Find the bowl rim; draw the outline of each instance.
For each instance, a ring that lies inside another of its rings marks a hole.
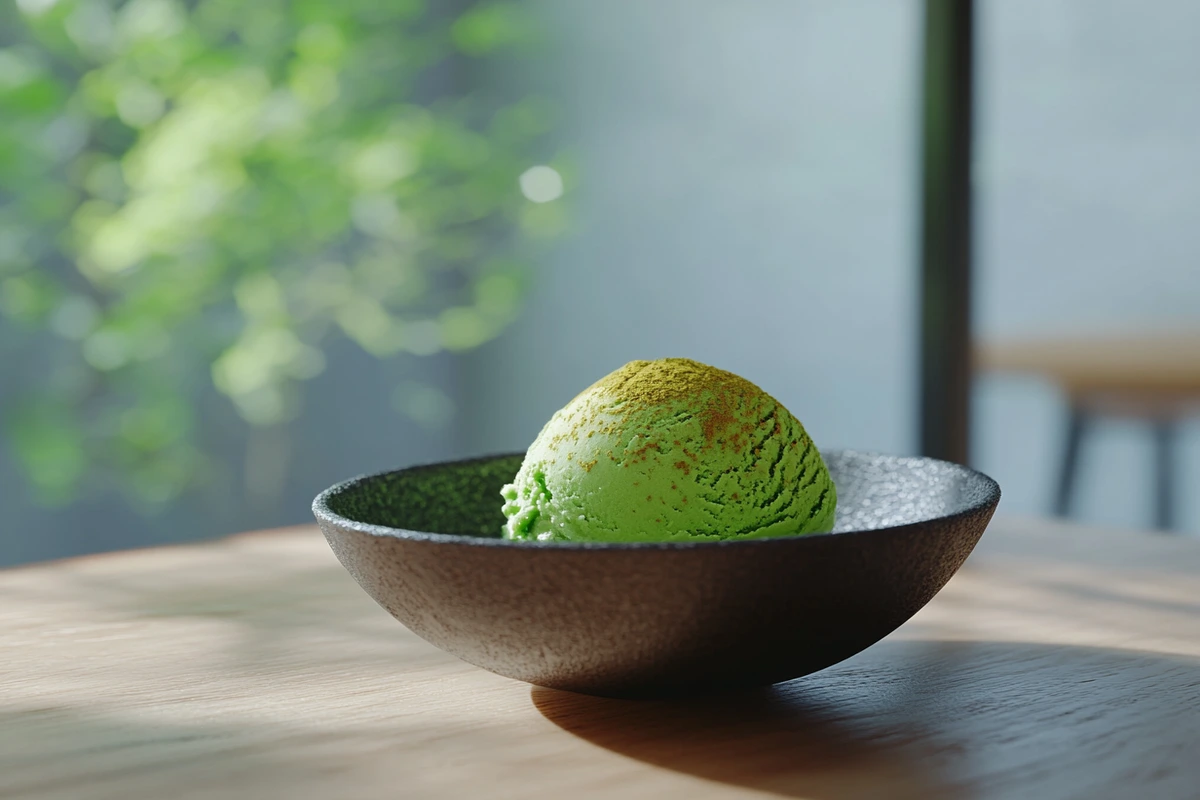
[[[597,542],[512,540],[471,535],[412,530],[358,521],[334,512],[329,506],[330,498],[373,480],[396,474],[450,466],[462,466],[524,456],[523,452],[511,452],[419,464],[362,474],[334,484],[316,496],[312,504],[312,513],[321,525],[383,538],[396,538],[413,541],[480,547],[526,548],[540,550],[688,550],[704,548],[775,546],[788,542],[827,540],[833,537],[855,537],[892,531],[901,531],[935,522],[946,522],[969,517],[995,509],[1001,497],[1000,485],[990,476],[964,465],[924,456],[904,456],[851,449],[832,449],[822,452],[823,457],[848,456],[870,459],[885,459],[895,464],[938,464],[959,473],[962,477],[980,482],[985,489],[979,500],[951,513],[894,525],[873,528],[757,538],[653,542]]]

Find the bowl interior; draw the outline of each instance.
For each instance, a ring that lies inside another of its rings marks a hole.
[[[375,475],[342,483],[318,497],[317,504],[353,527],[380,533],[407,531],[499,539],[504,520],[501,510],[500,487],[512,480],[524,456],[518,453],[486,458],[437,464]],[[828,451],[823,454],[838,491],[838,510],[834,533],[871,530],[907,525],[974,511],[996,502],[1000,490],[992,479],[962,466],[928,459],[878,455],[847,451]]]

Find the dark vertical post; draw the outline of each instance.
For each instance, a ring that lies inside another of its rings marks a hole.
[[[1066,517],[1070,515],[1078,471],[1079,455],[1083,438],[1089,421],[1087,412],[1079,405],[1073,402],[1070,406],[1066,432],[1061,459],[1059,475],[1053,510],[1058,517]]]
[[[1154,422],[1155,460],[1156,464],[1155,475],[1156,488],[1155,493],[1155,527],[1161,531],[1172,531],[1175,526],[1175,505],[1174,501],[1177,463],[1175,448],[1177,437],[1177,425],[1174,419],[1164,418]]]
[[[969,459],[971,345],[971,157],[973,93],[973,0],[925,0],[922,88],[922,181],[920,343],[920,445],[922,454],[965,464]]]

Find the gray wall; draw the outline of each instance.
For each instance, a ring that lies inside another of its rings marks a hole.
[[[905,3],[763,3],[621,2],[552,4],[565,58],[561,78],[585,178],[573,197],[581,229],[545,270],[524,318],[510,334],[472,359],[472,421],[479,446],[489,449],[523,447],[553,410],[594,379],[628,360],[684,354],[747,375],[788,404],[821,443],[899,451],[907,448],[913,403],[909,386],[913,364],[912,191],[915,19]]]

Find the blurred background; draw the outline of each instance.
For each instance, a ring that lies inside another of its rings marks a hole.
[[[916,453],[921,3],[913,1],[488,0],[0,0],[0,565],[308,522],[312,495],[343,477],[396,466],[526,447],[549,416],[583,387],[630,359],[685,355],[744,375],[786,403],[822,446]],[[1066,513],[1095,524],[1200,531],[1200,422],[1191,414],[1200,384],[1200,94],[1200,5],[1186,0],[981,0],[977,20],[975,323],[980,359],[973,392],[972,463],[1001,481],[1004,514]]]

